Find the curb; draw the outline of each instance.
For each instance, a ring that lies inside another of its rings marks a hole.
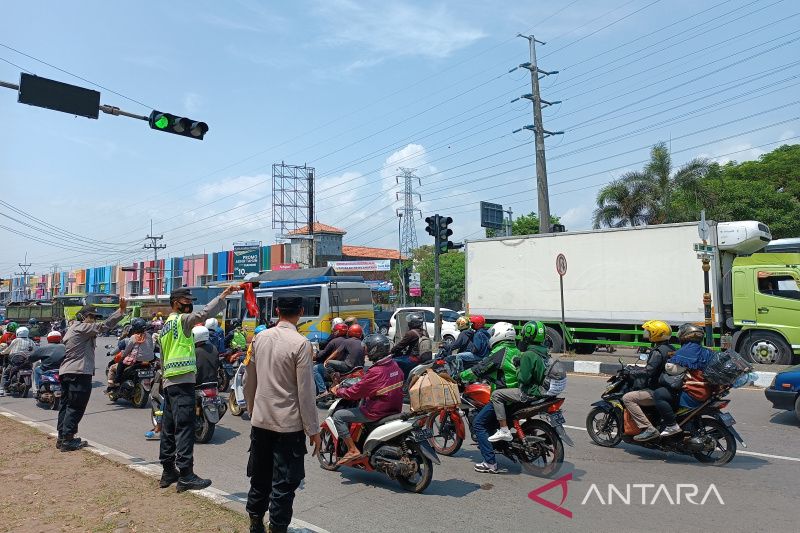
[[[138,473],[154,479],[159,479],[161,475],[161,467],[159,463],[145,460],[90,440],[86,439],[88,443],[84,450],[121,464]],[[192,491],[192,494],[202,497],[236,512],[242,513],[242,506],[247,502],[246,498],[236,496],[213,487],[209,487],[199,491]],[[57,436],[56,429],[49,425],[31,420],[23,415],[0,406],[0,415],[23,424],[37,430],[42,433],[53,437]],[[306,522],[293,518],[289,529],[290,533],[329,533],[327,530]]]
[[[561,362],[568,372],[580,374],[609,375],[610,376],[616,374],[620,367],[619,363],[607,363],[595,361],[579,361],[581,360],[571,361],[562,359]],[[752,386],[759,388],[768,388],[776,376],[776,372],[760,371],[754,371],[758,377]]]

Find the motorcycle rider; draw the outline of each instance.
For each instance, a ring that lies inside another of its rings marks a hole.
[[[205,326],[199,325],[192,328],[192,334],[195,346],[195,353],[197,364],[197,369],[195,383],[197,387],[206,383],[217,383],[217,378],[219,367],[219,354],[216,348],[210,341],[210,332]]]
[[[155,358],[152,336],[146,333],[147,322],[141,318],[134,318],[131,323],[128,332],[129,336],[122,351],[122,358],[117,364],[114,381],[110,383],[107,391],[121,383],[123,374],[126,368],[132,366],[137,362],[151,361]]]
[[[225,353],[225,336],[216,318],[210,318],[205,321],[205,326],[209,331],[209,342],[217,348],[219,354]]]
[[[432,357],[432,352],[420,353],[419,347],[421,337],[428,337],[428,333],[425,330],[423,314],[414,312],[408,315],[406,319],[409,330],[398,343],[394,345],[390,352],[398,366],[403,370],[404,376],[407,376],[413,368],[421,363],[429,361]]]
[[[32,353],[36,347],[35,343],[29,338],[29,330],[25,327],[19,327],[16,331],[16,337],[0,354],[7,357],[7,363],[4,367],[0,381],[0,396],[5,396],[5,387],[10,379],[19,369],[27,364],[28,358]]]
[[[58,369],[65,356],[66,351],[65,346],[61,343],[62,337],[60,332],[54,330],[47,334],[47,344],[40,346],[33,351],[28,360],[32,364],[37,361],[42,361],[42,363],[34,368],[34,386],[38,389],[42,375],[46,372]]]
[[[327,343],[324,349],[318,353],[317,358],[318,363],[314,367],[314,376],[317,393],[318,395],[324,393],[327,389],[325,382],[325,377],[326,373],[325,366],[326,362],[330,359],[332,361],[339,358],[339,354],[343,351],[349,328],[345,325],[343,320],[333,325],[331,338]]]
[[[455,341],[450,347],[450,353],[455,355],[458,362],[458,368],[462,369],[466,366],[470,367],[483,358],[474,354],[475,348],[473,341],[475,330],[471,328],[470,320],[462,316],[457,319],[455,323],[459,333]]]
[[[9,345],[16,337],[15,333],[18,328],[18,324],[15,322],[10,322],[6,327],[5,331],[0,338],[0,344],[4,344]]]
[[[525,323],[521,332],[519,367],[517,371],[517,388],[499,388],[494,390],[491,395],[491,401],[499,427],[498,431],[487,439],[491,442],[506,441],[513,441],[513,436],[508,428],[505,405],[510,403],[532,401],[544,395],[541,386],[545,380],[546,373],[549,356],[547,348],[544,344],[546,336],[546,329],[544,323],[538,321]]]
[[[473,336],[473,341],[474,349],[473,354],[477,357],[482,358],[486,357],[489,353],[490,348],[489,343],[490,336],[489,331],[485,326],[486,320],[482,315],[474,315],[470,317],[470,321],[475,332]]]
[[[633,437],[637,441],[645,441],[658,437],[659,433],[642,410],[642,406],[653,406],[655,402],[653,396],[654,390],[659,388],[658,380],[667,361],[674,352],[674,348],[669,344],[672,334],[672,329],[666,322],[659,320],[649,320],[641,326],[644,331],[643,338],[654,343],[647,356],[647,362],[645,367],[632,367],[626,368],[625,373],[632,382],[632,390],[621,397],[625,408],[642,432]]]
[[[29,331],[29,338],[34,339],[42,337],[40,325],[37,319],[32,317],[28,321],[27,327]]]
[[[225,347],[231,350],[245,350],[247,346],[246,337],[242,329],[240,321],[236,320],[231,323],[232,328],[231,332],[226,335],[224,340],[225,344]]]
[[[490,336],[489,345],[491,350],[489,355],[472,368],[464,371],[459,376],[461,381],[467,383],[482,379],[486,379],[491,385],[493,390],[500,388],[512,388],[517,387],[517,369],[514,361],[519,358],[520,352],[516,345],[516,331],[511,323],[503,322],[497,322],[488,332]],[[488,473],[497,473],[502,471],[497,465],[493,448],[489,438],[489,430],[496,425],[496,418],[493,404],[490,402],[481,409],[474,419],[472,427],[484,462],[476,464],[474,468],[477,472]]]
[[[390,355],[391,342],[385,335],[374,334],[367,337],[364,342],[366,354],[372,364],[362,379],[352,386],[347,387],[335,386],[331,392],[338,397],[350,400],[364,400],[359,407],[337,410],[332,417],[339,437],[343,439],[347,447],[347,451],[337,464],[345,464],[361,456],[360,452],[349,432],[349,424],[375,421],[402,412],[403,391],[402,390],[404,379],[400,368]]]

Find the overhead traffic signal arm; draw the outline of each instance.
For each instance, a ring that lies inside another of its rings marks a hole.
[[[201,140],[208,131],[208,126],[206,123],[155,110],[153,110],[149,117],[149,124],[151,128],[157,130]]]

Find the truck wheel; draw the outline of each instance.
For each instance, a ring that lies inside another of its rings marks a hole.
[[[546,325],[546,333],[545,344],[550,352],[557,353],[563,353],[564,349],[564,341],[560,333],[555,329]]]
[[[753,363],[787,365],[791,364],[793,356],[792,350],[788,343],[779,335],[775,333],[767,331],[757,331],[750,333],[744,344],[743,355]]]
[[[583,355],[589,355],[593,353],[596,349],[596,344],[579,343],[574,344],[574,350],[576,354]]]

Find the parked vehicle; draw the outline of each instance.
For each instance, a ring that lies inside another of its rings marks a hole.
[[[685,322],[703,322],[704,275],[694,247],[700,242],[697,222],[484,239],[466,243],[466,299],[470,313],[484,315],[489,322],[502,320],[520,324],[534,316],[548,325],[547,341],[552,352],[573,351],[590,354],[599,345],[646,346],[640,324],[656,316],[674,326]],[[708,222],[708,251],[712,253],[710,274],[714,333],[728,332],[733,335],[734,350],[756,363],[790,364],[794,355],[800,355],[800,250],[787,252],[785,246],[759,253],[772,238],[768,226],[755,221]],[[565,257],[568,270],[563,278],[563,299],[566,322],[562,325],[560,282],[555,266],[560,253]],[[651,253],[653,242],[668,259],[653,261]]]
[[[62,392],[58,370],[51,370],[43,373],[40,378],[38,387],[35,387],[32,393],[34,399],[41,405],[56,411],[59,409],[61,396]],[[36,361],[33,366],[33,373],[37,367],[41,365],[41,361]]]
[[[632,436],[624,434],[624,405],[620,399],[629,389],[624,370],[620,369],[616,375],[609,378],[607,387],[602,396],[602,400],[594,403],[586,419],[586,428],[592,440],[601,447],[613,447],[622,442],[648,448],[694,456],[698,461],[715,466],[719,466],[729,463],[736,455],[737,441],[746,447],[742,438],[734,428],[735,420],[731,414],[723,411],[731,400],[724,399],[731,387],[723,387],[694,409],[678,409],[676,419],[683,432],[671,436],[644,441],[636,441]],[[657,428],[660,421],[657,411],[652,407],[643,407],[644,412]]]
[[[110,401],[115,402],[120,399],[124,399],[132,403],[134,407],[141,408],[146,407],[155,374],[155,370],[150,362],[138,362],[125,368],[120,382],[117,387],[111,389],[108,393],[108,397]],[[120,364],[122,357],[122,352],[117,352],[107,366],[106,372],[110,383],[116,377],[111,373],[116,370],[111,365]],[[111,357],[111,351],[106,355]]]
[[[433,307],[403,307],[395,310],[391,317],[387,336],[394,342],[399,341],[405,331],[398,331],[398,313],[407,314],[411,312],[417,312],[422,314],[425,322],[425,327],[429,336],[433,339],[435,326]],[[454,342],[458,335],[459,331],[456,327],[455,323],[460,315],[451,309],[441,308],[442,325],[441,332],[443,342],[450,343]]]
[[[351,435],[359,448],[363,452],[363,456],[344,465],[339,465],[338,461],[346,452],[344,441],[339,439],[332,417],[338,409],[355,407],[359,402],[337,399],[328,410],[327,417],[321,425],[321,434],[322,444],[319,456],[319,461],[322,468],[329,471],[335,471],[344,466],[382,473],[395,480],[406,490],[417,493],[423,492],[431,482],[433,475],[433,463],[440,464],[439,458],[429,443],[430,431],[424,427],[426,414],[403,413],[389,416],[377,421],[364,424],[354,422],[350,427]],[[349,379],[342,382],[346,387],[357,379]]]
[[[796,418],[800,421],[800,364],[782,372],[778,373],[769,387],[765,391],[766,398],[773,404],[773,408],[790,411],[794,410]]]

